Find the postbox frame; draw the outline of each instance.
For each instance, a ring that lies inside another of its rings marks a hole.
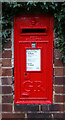
[[[19,53],[19,45],[22,44],[24,43],[22,42],[27,43],[25,42],[29,43],[30,41],[18,41],[17,38],[20,34],[20,36],[22,36],[24,37],[25,35],[28,36],[37,36],[35,35],[39,36],[43,36],[42,32],[41,34],[38,33],[33,35],[33,32],[31,35],[31,33],[27,35],[26,34],[23,34],[21,35],[20,32],[18,36],[17,32],[16,32],[15,28],[16,30],[16,19],[20,16],[16,16],[14,19],[14,59],[15,63],[14,61],[14,67],[15,81],[15,104],[52,104],[53,100],[53,84],[52,86],[53,82],[53,31],[52,29],[51,34],[52,44],[51,42],[52,49],[51,47],[52,50],[52,54],[51,52],[52,57],[50,58],[52,58],[52,62],[51,66],[52,70],[51,69],[52,79],[51,77],[52,80],[50,82],[50,87],[51,85],[50,90],[50,95],[47,93],[49,97],[50,98],[42,101],[37,100],[33,101],[34,100],[30,101],[22,101],[21,94],[20,95],[21,91],[21,87],[20,89],[21,85],[20,87],[21,81],[21,73],[22,72],[18,73],[19,69],[21,72],[20,66],[20,62],[19,64],[20,60],[19,62],[20,56],[18,58],[17,56]],[[31,40],[31,44],[33,42],[34,43],[35,42],[37,44],[38,43],[42,43],[42,42],[46,43],[44,42],[48,43],[48,39],[47,41],[32,41]],[[51,15],[50,14],[51,20],[51,24],[53,30],[53,16]],[[23,15],[19,17],[25,17],[23,16],[27,17],[30,16],[31,18],[31,15]],[[49,33],[45,34],[43,35],[45,36],[49,35],[47,34]],[[38,15],[37,16],[44,16],[42,15]],[[49,15],[43,15],[45,16],[49,16]],[[34,15],[33,16],[33,17],[36,16],[37,15]],[[47,86],[48,87],[49,87],[48,83]],[[42,68],[42,67],[41,65],[41,70]],[[41,61],[41,63],[42,66],[42,63]],[[36,71],[31,71],[34,72]],[[22,26],[21,28],[23,28]],[[31,28],[30,26],[29,28]],[[17,34],[17,36],[15,35]],[[40,59],[42,60],[42,58]],[[36,72],[38,72],[37,70]],[[42,50],[41,51],[42,53]]]

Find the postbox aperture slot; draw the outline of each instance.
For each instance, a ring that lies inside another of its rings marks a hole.
[[[46,29],[22,29],[22,33],[45,33],[46,31]]]
[[[41,27],[39,28],[35,27],[37,28],[32,27],[34,28],[30,28],[26,27],[28,28],[21,28],[21,33],[20,31],[21,35],[47,35],[47,27]]]

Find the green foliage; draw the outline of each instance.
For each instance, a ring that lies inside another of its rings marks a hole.
[[[49,14],[53,14],[54,16],[54,31],[55,31],[57,36],[59,39],[58,38],[56,45],[57,43],[57,47],[61,50],[59,51],[63,53],[62,54],[61,58],[63,61],[65,65],[65,2],[18,2],[20,3],[14,2],[5,2],[3,3],[2,4],[3,11],[2,15],[2,19],[3,31],[3,35],[2,33],[3,37],[3,42],[6,42],[6,39],[10,33],[10,29],[9,32],[7,29],[9,29],[13,26],[13,19],[16,14],[46,14],[44,13]]]

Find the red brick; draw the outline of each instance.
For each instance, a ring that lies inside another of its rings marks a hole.
[[[2,112],[2,104],[0,104],[0,112]]]
[[[11,67],[12,66],[11,63],[11,59],[2,59],[2,67]]]
[[[12,105],[6,104],[2,104],[2,112],[12,112]]]
[[[5,58],[11,58],[12,56],[12,51],[10,50],[4,50],[2,53],[2,57]]]
[[[57,49],[57,45],[56,44],[58,39],[59,39],[55,34],[54,46],[55,49]]]
[[[2,59],[0,59],[0,67],[2,67]]]
[[[47,119],[51,118],[52,118],[52,117],[51,113],[28,113],[28,118],[37,118],[41,119],[42,118],[49,118]]]
[[[65,95],[55,95],[54,97],[54,101],[58,103],[64,103],[65,101]]]
[[[65,75],[65,69],[64,67],[63,71],[64,77]]]
[[[24,113],[2,113],[2,118],[4,118],[4,119],[3,120],[5,120],[5,118],[6,118],[10,118],[8,119],[10,120],[11,117],[12,120],[16,120],[18,117],[18,120],[19,120],[20,117],[21,119],[25,117]]]
[[[2,51],[0,51],[0,58],[2,58]]]
[[[2,68],[2,76],[12,76],[12,69],[8,69]]]
[[[0,68],[0,76],[2,76],[2,68]]]
[[[2,94],[0,94],[0,104],[2,104]]]
[[[64,104],[64,112],[65,110],[65,102]]]
[[[55,64],[53,65],[58,66],[60,66],[58,67],[63,66],[63,64],[61,60],[59,59],[55,59]]]
[[[60,49],[55,49],[55,58],[56,58],[60,59],[61,55],[62,55],[59,50]]]
[[[12,86],[2,86],[2,94],[11,94],[12,92]]]
[[[65,86],[56,86],[54,87],[55,89],[55,93],[59,93],[64,94],[65,92]]]
[[[11,40],[7,40],[7,42],[3,44],[4,48],[11,48],[11,44],[12,46]]]
[[[59,85],[65,85],[65,77],[55,77],[54,82],[54,84]]]
[[[2,86],[0,86],[0,94],[2,94]]]
[[[15,105],[14,109],[16,110],[14,111],[23,111],[21,112],[26,111],[24,112],[29,111],[39,111],[39,105],[31,105],[33,104],[29,105],[23,104],[25,105]]]
[[[64,76],[65,74],[64,70],[65,68],[56,68],[54,69],[55,71],[55,76]]]
[[[11,95],[9,96],[2,96],[2,103],[13,103],[13,96]]]
[[[54,118],[57,118],[53,120],[64,120],[65,117],[64,117],[64,113],[53,113]],[[58,119],[57,119],[58,118]]]
[[[2,85],[12,85],[13,82],[12,77],[5,77],[7,78],[4,77],[2,78],[1,79]]]
[[[41,118],[39,119],[44,118],[51,118],[51,114],[49,113],[28,113],[28,118]]]
[[[64,105],[62,104],[51,104],[47,105],[49,104],[45,104],[43,105],[42,106],[42,111],[49,112],[54,111],[52,112],[57,111],[62,111],[63,113],[64,109]]]

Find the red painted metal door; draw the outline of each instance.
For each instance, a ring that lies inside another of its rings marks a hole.
[[[15,17],[14,24],[14,48],[15,46],[14,52],[15,62],[14,60],[15,66],[15,103],[18,104],[43,104],[41,103],[47,104],[51,104],[52,102],[53,92],[52,88],[53,78],[53,17],[50,15],[27,15],[23,16],[19,16]]]

